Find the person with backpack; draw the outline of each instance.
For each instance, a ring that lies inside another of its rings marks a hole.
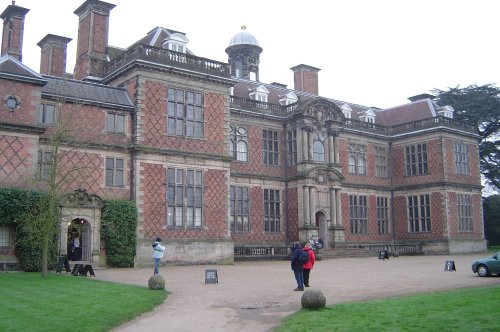
[[[303,266],[304,285],[305,287],[309,287],[309,280],[310,272],[314,265],[315,261],[315,255],[314,251],[311,247],[310,243],[307,243],[304,248],[303,250],[308,253],[309,259]]]
[[[294,274],[297,284],[297,288],[294,289],[294,291],[304,291],[304,284],[303,267],[306,262],[304,254],[305,253],[308,260],[308,256],[309,257],[307,253],[301,249],[299,242],[295,242],[292,247],[291,262],[291,269],[293,270]]]

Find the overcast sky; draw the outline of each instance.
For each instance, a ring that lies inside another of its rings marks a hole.
[[[427,92],[435,88],[446,90],[451,87],[491,83],[498,85],[500,78],[500,47],[498,37],[500,33],[500,1],[496,0],[341,0],[309,0],[257,0],[251,1],[229,0],[108,0],[117,6],[111,11],[110,20],[109,45],[126,48],[158,26],[184,32],[189,40],[188,47],[195,55],[227,63],[226,49],[232,36],[239,32],[242,25],[248,26],[246,31],[255,36],[263,50],[260,59],[260,81],[267,83],[280,82],[293,89],[293,76],[290,68],[299,64],[305,64],[319,68],[319,93],[323,96],[362,105],[384,108],[406,103],[408,97]],[[30,9],[25,20],[23,63],[39,72],[40,49],[36,44],[48,33],[73,38],[68,47],[67,71],[72,72],[75,62],[78,25],[78,17],[73,13],[85,0],[16,0],[16,5]],[[1,12],[13,1],[0,0]]]

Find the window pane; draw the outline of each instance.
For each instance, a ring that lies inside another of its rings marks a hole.
[[[176,135],[182,136],[184,134],[183,127],[183,120],[179,119],[176,122]]]
[[[175,204],[175,187],[173,186],[168,186],[167,189],[167,202],[170,206],[171,205]]]
[[[194,132],[194,123],[189,121],[187,122],[186,123],[186,136],[189,137],[195,137]]]
[[[106,169],[114,169],[114,159],[112,158],[106,158]]]
[[[124,185],[124,174],[123,170],[117,170],[115,176],[115,186],[119,186],[120,187]]]
[[[124,160],[122,159],[116,159],[115,161],[116,165],[115,163],[117,169],[123,169],[124,167]]]
[[[105,178],[106,186],[113,186],[113,177],[114,173],[113,170],[106,170],[106,176]]]
[[[109,131],[114,131],[114,114],[110,113],[107,113],[107,117],[106,130]]]
[[[169,102],[168,105],[168,115],[171,116],[175,116],[175,103],[171,102]]]
[[[55,107],[52,105],[46,105],[45,111],[46,109],[45,116],[45,123],[49,124],[53,124],[54,123],[54,119]]]
[[[125,116],[123,115],[117,115],[116,124],[116,132],[122,133],[124,132],[125,120]]]
[[[176,90],[176,100],[179,102],[184,102],[184,91],[182,90]]]
[[[168,134],[175,134],[176,132],[176,127],[175,129],[176,121],[174,118],[169,118],[168,121],[168,126],[167,130]]]
[[[191,92],[188,91],[186,95],[187,95],[187,103],[192,104],[194,103],[194,94],[195,93]]]
[[[194,119],[194,107],[191,105],[187,105],[187,107],[186,118],[190,120]]]
[[[202,138],[203,136],[203,127],[202,123],[195,123],[194,133],[194,137],[198,138]]]
[[[182,186],[177,186],[176,191],[176,204],[178,205],[182,205],[184,204],[183,200],[184,196],[184,187]]]
[[[194,189],[193,187],[189,187],[186,189],[187,193],[187,205],[190,206],[194,206],[195,201],[194,196]]]

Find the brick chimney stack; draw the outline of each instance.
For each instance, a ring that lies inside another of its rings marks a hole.
[[[294,73],[294,90],[301,91],[317,95],[319,94],[318,83],[318,73],[321,69],[306,65],[302,64],[291,68]]]
[[[77,46],[77,56],[74,74],[74,78],[79,80],[91,77],[101,77],[103,73],[103,67],[107,60],[106,51],[108,45],[109,19],[110,12],[116,5],[97,0],[86,0],[74,13],[79,16],[79,26]]]
[[[9,55],[22,62],[22,52],[24,28],[24,24],[25,16],[30,10],[16,5],[14,0],[12,4],[8,6],[0,16],[3,21],[3,27],[1,51],[1,56]]]
[[[41,48],[40,73],[44,75],[50,75],[54,76],[61,77],[65,76],[66,70],[67,48],[67,44],[73,39],[64,37],[51,34],[47,34],[37,45]]]

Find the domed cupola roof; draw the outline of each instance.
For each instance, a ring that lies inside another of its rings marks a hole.
[[[259,44],[256,38],[251,34],[245,31],[246,30],[246,26],[242,26],[241,28],[242,30],[231,38],[229,45],[229,47],[236,45],[252,45],[259,46]]]

